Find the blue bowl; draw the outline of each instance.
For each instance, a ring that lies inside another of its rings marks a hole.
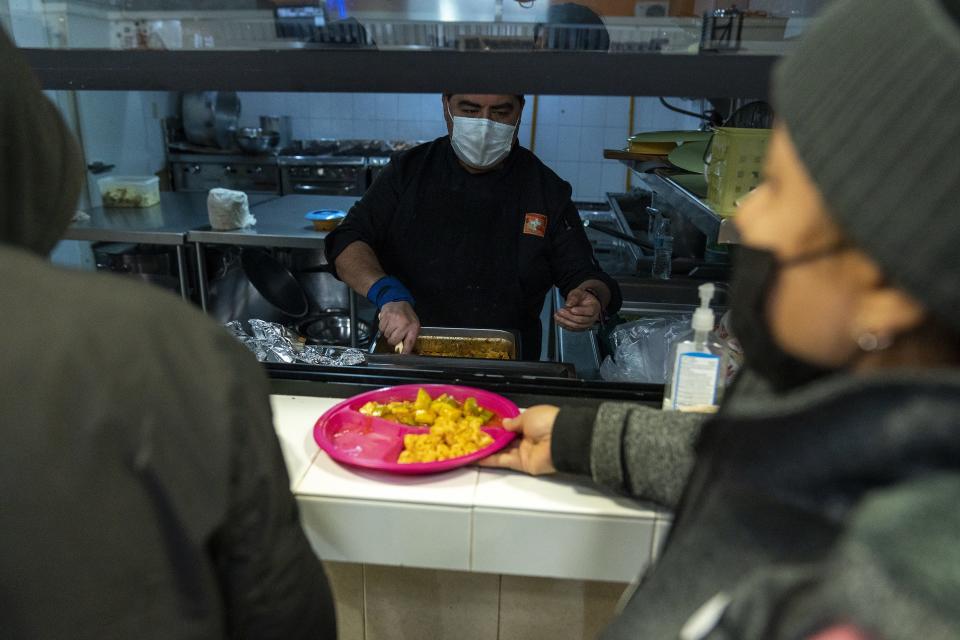
[[[304,217],[313,223],[314,228],[319,231],[331,231],[345,218],[346,214],[343,210],[322,209],[308,212]]]

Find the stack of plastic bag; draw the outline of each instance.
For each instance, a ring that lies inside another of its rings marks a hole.
[[[600,367],[600,374],[603,380],[643,383],[663,384],[667,374],[667,360],[671,345],[683,335],[690,331],[691,314],[677,314],[644,318],[620,325],[611,332],[609,339],[614,355],[606,357]]]

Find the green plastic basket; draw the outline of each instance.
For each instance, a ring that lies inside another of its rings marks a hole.
[[[721,127],[716,129],[708,151],[707,180],[708,184],[707,203],[718,214],[725,217],[734,215],[740,199],[756,187],[761,179],[761,170],[771,129],[739,128]]]

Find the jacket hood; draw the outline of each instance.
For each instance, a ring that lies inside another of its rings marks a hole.
[[[0,28],[0,149],[0,244],[19,247],[41,255],[47,255],[62,236],[74,213],[83,176],[83,167],[78,146],[55,106],[43,95],[38,82],[7,34]]]

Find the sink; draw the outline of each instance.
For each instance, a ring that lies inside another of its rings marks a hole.
[[[623,297],[622,313],[636,314],[646,312],[692,312],[699,304],[698,288],[704,280],[684,279],[661,280],[649,278],[628,277],[616,277]],[[728,304],[728,292],[726,283],[719,282],[711,304],[716,311],[724,311]]]

